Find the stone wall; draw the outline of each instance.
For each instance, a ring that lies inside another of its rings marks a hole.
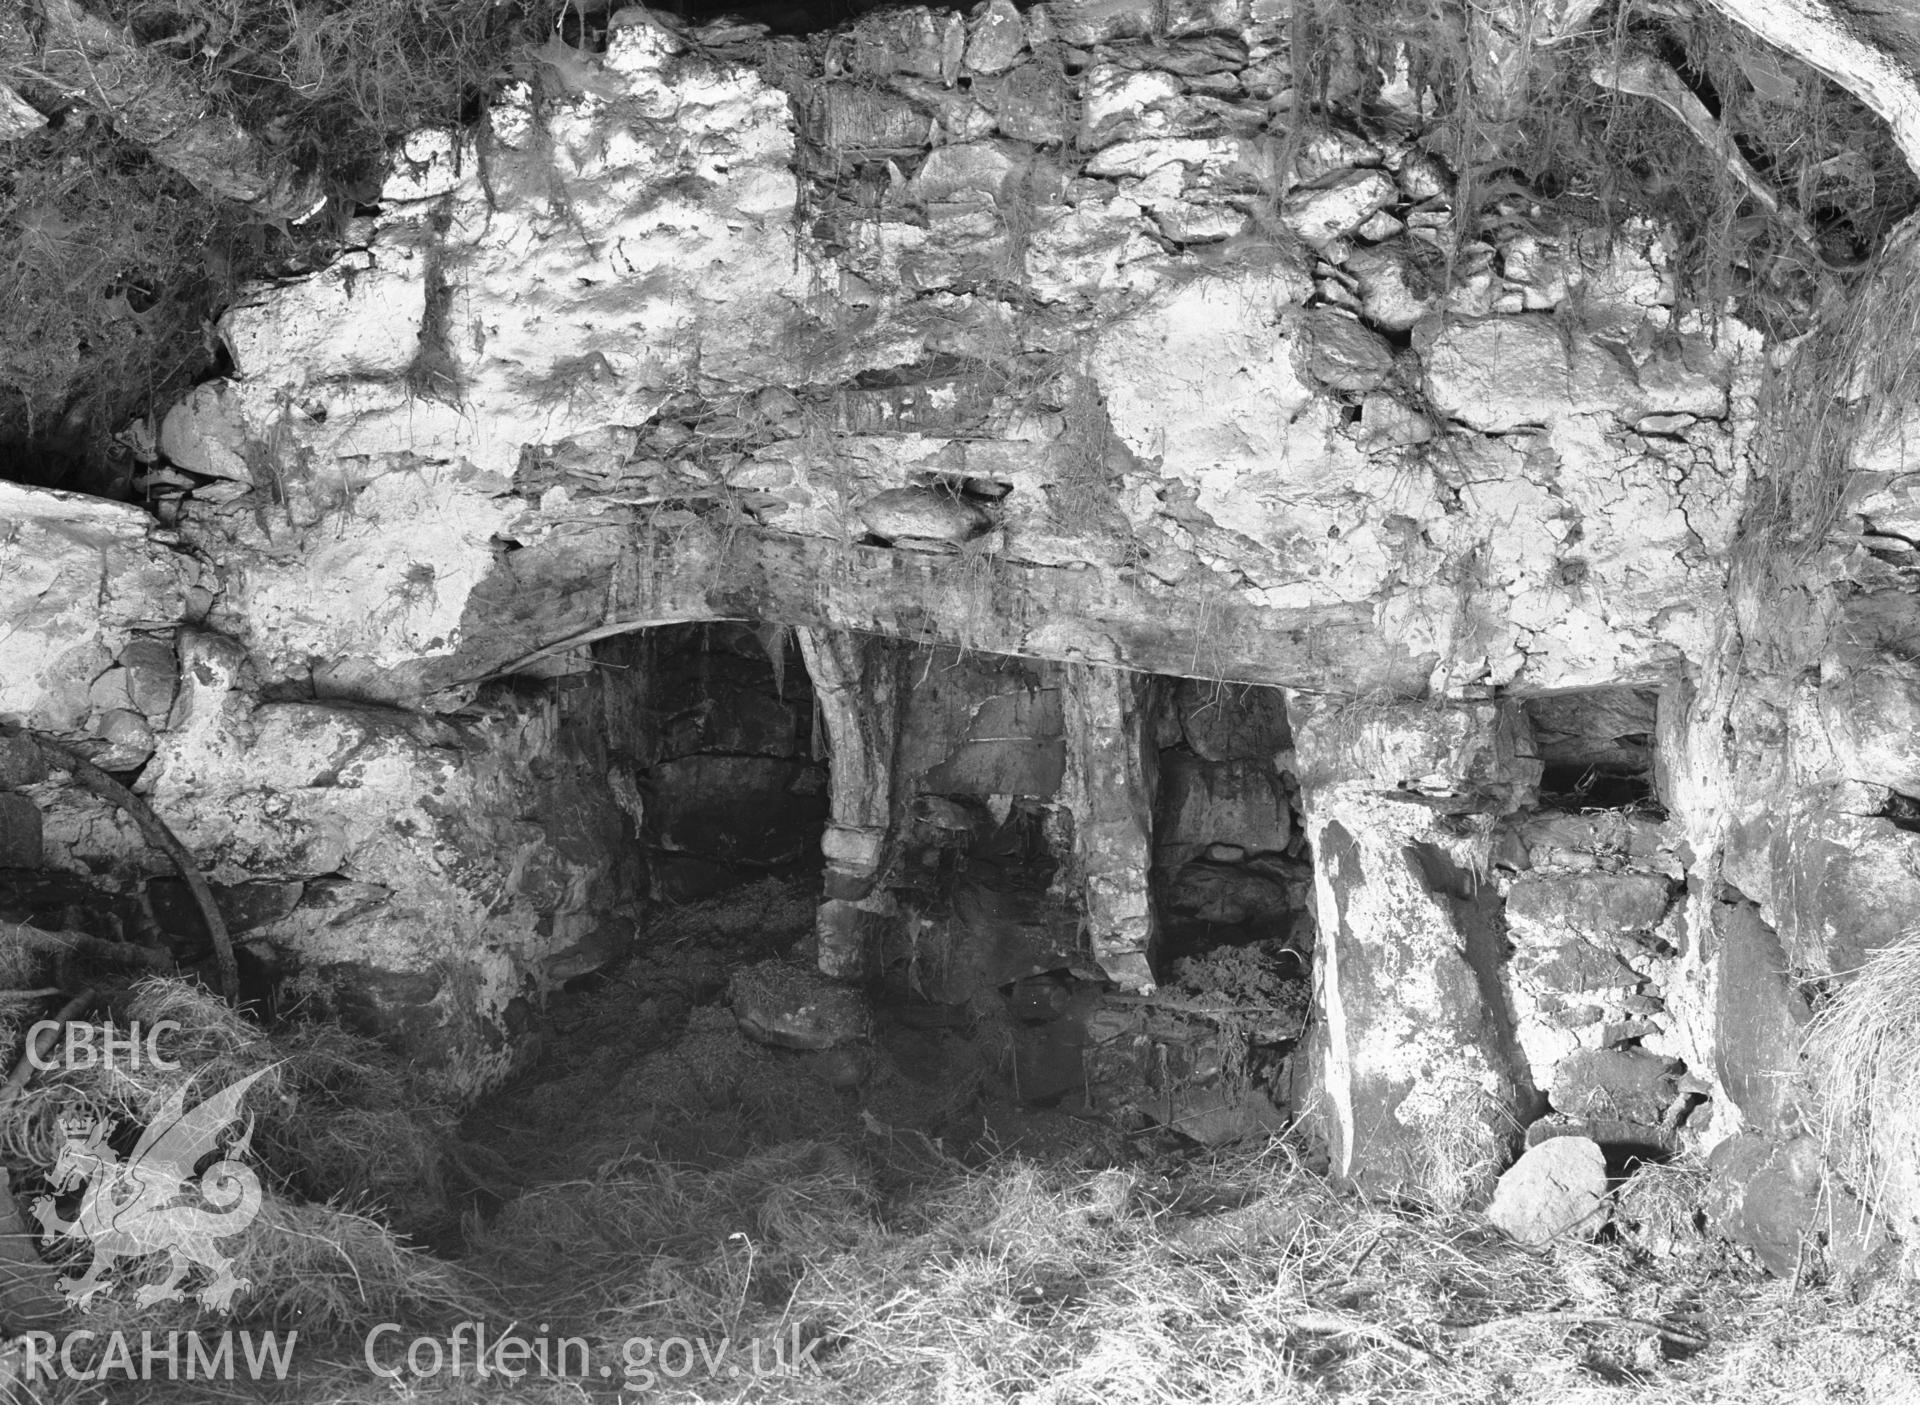
[[[156,504],[163,528],[132,509],[0,487],[1,712],[150,768],[140,783],[225,880],[364,885],[405,920],[282,919],[322,962],[463,971],[414,1003],[499,1015],[628,890],[613,836],[631,820],[589,740],[589,648],[610,635],[676,621],[730,619],[797,627],[831,751],[821,963],[858,975],[894,916],[881,878],[903,834],[1021,806],[1074,817],[1050,839],[1094,969],[1123,994],[1150,990],[1155,856],[1169,892],[1201,842],[1313,864],[1317,1032],[1297,1079],[1343,1172],[1470,1199],[1529,1126],[1658,1150],[1763,1138],[1741,1165],[1801,1165],[1792,1042],[1809,1008],[1905,926],[1920,880],[1912,622],[1914,508],[1899,416],[1862,441],[1834,532],[1791,560],[1734,548],[1752,484],[1759,336],[1680,309],[1662,230],[1563,226],[1517,197],[1474,232],[1456,229],[1451,175],[1429,151],[1300,102],[1286,17],[1265,4],[1005,4],[970,13],[893,9],[803,41],[732,23],[689,31],[642,10],[616,13],[605,53],[556,57],[550,81],[505,92],[477,130],[420,134],[334,265],[262,292],[223,324],[234,367],[166,416],[160,450],[195,485]],[[1270,764],[1162,736],[1142,674],[1287,688],[1292,754]],[[47,803],[47,850],[127,863],[124,826]],[[974,671],[947,703],[901,668],[926,645],[1022,659]],[[563,849],[530,766],[581,777],[590,843]],[[354,813],[335,774],[377,776],[379,804]],[[1225,829],[1183,829],[1200,793]]]
[[[734,614],[1246,681],[1352,688],[1558,687],[1655,678],[1709,646],[1744,472],[1736,432],[1753,362],[1751,338],[1680,316],[1658,231],[1516,233],[1464,244],[1449,284],[1437,270],[1453,232],[1448,173],[1426,152],[1293,115],[1286,23],[1229,7],[1193,14],[1148,39],[1128,11],[888,12],[812,41],[767,39],[739,25],[679,37],[631,11],[565,90],[507,93],[480,134],[422,136],[341,262],[235,313],[225,328],[237,369],[168,417],[164,451],[205,481],[168,510],[228,566],[215,619],[277,676],[314,667],[327,685],[402,704],[439,696],[608,627]]]

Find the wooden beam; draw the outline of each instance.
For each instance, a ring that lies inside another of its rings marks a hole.
[[[1379,631],[1370,603],[1278,610],[1251,605],[1224,577],[1196,577],[1172,587],[1137,572],[1038,566],[994,558],[857,545],[741,527],[725,532],[652,533],[640,522],[600,519],[509,552],[468,599],[457,652],[422,664],[420,690],[446,704],[446,696],[608,634],[673,622],[733,619],[856,631],[992,653],[1123,667],[1141,672],[1294,688],[1300,691],[1421,696],[1436,660],[1409,654]]]

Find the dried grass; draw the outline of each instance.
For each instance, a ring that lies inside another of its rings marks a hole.
[[[1804,1046],[1820,1109],[1828,1157],[1842,1178],[1899,1233],[1910,1238],[1920,1220],[1920,928],[1875,952],[1816,1018]]]
[[[590,1319],[598,1350],[615,1353],[625,1335],[695,1335],[820,1340],[817,1374],[757,1386],[755,1399],[1106,1402],[1354,1400],[1464,1403],[1506,1399],[1748,1401],[1817,1399],[1867,1376],[1898,1392],[1920,1380],[1913,1352],[1888,1339],[1876,1353],[1852,1336],[1852,1323],[1890,1306],[1859,1307],[1730,1274],[1712,1280],[1651,1269],[1625,1246],[1564,1244],[1544,1253],[1517,1248],[1472,1215],[1412,1213],[1340,1193],[1279,1145],[1176,1167],[1095,1169],[1004,1158],[971,1170],[932,1151],[909,1166],[874,1140],[858,1156],[813,1141],[713,1171],[632,1167],[589,1184],[550,1188],[503,1216],[489,1240],[495,1274],[529,1261],[529,1246],[547,1246],[536,1279],[574,1265],[572,1310]],[[736,1398],[737,1386],[692,1381],[689,1398]],[[576,1259],[558,1246],[592,1244]]]
[[[1825,543],[1845,512],[1857,454],[1880,440],[1905,434],[1902,418],[1920,388],[1920,232],[1909,225],[1886,244],[1869,270],[1842,296],[1832,300],[1819,324],[1766,379],[1758,444],[1764,474],[1750,491],[1748,515],[1735,558],[1747,570],[1793,571]]]
[[[1825,1399],[1865,1387],[1875,1401],[1920,1397],[1920,1356],[1904,1323],[1916,1304],[1911,1287],[1883,1283],[1864,1300],[1757,1279],[1700,1233],[1705,1173],[1685,1166],[1643,1166],[1617,1194],[1618,1238],[1524,1250],[1472,1214],[1367,1200],[1335,1188],[1282,1142],[1198,1158],[1045,1161],[1005,1155],[965,1164],[934,1139],[867,1120],[866,1136],[788,1141],[697,1165],[668,1159],[634,1137],[625,1148],[567,1131],[601,1129],[592,1095],[527,1094],[563,1103],[526,1170],[560,1173],[508,1199],[487,1224],[471,1223],[468,1254],[453,1264],[406,1245],[375,1219],[273,1193],[252,1229],[226,1243],[253,1284],[236,1323],[301,1329],[299,1367],[278,1398],[312,1404],[412,1399],[558,1402],[591,1399],[592,1380],[374,1379],[360,1360],[365,1331],[376,1322],[403,1323],[403,1339],[469,1321],[582,1338],[617,1374],[632,1338],[813,1344],[813,1370],[777,1379],[659,1381],[662,1397],[714,1400],[1032,1402],[1482,1402],[1496,1400],[1759,1402]],[[139,1008],[197,1019],[179,1045],[203,1068],[238,1068],[276,1051],[281,1090],[259,1112],[263,1135],[286,1102],[296,1123],[324,1089],[341,1109],[376,1118],[415,1096],[403,1071],[370,1059],[351,1037],[320,1029],[263,1037],[193,988],[166,981],[142,990]],[[220,1326],[189,1304],[135,1311],[124,1287],[85,1324],[100,1331]],[[1843,1045],[1858,1067],[1911,1066],[1910,1038],[1884,1018]],[[1881,1008],[1920,971],[1919,942],[1861,977]],[[238,1388],[154,1382],[114,1392],[128,1401],[245,1398]],[[664,1057],[697,1062],[700,1040],[719,1037],[699,1019]],[[115,1084],[102,1090],[135,1106],[156,1090]],[[716,915],[689,911],[690,933]]]
[[[165,1260],[157,1256],[116,1273],[116,1290],[96,1300],[84,1317],[85,1325],[101,1333],[182,1330],[223,1321],[302,1330],[308,1336],[351,1337],[390,1319],[425,1325],[486,1316],[492,1304],[485,1284],[460,1267],[403,1242],[380,1221],[333,1206],[301,1203],[269,1194],[252,1224],[220,1245],[234,1259],[234,1272],[250,1285],[236,1297],[234,1317],[222,1320],[189,1300],[146,1307],[135,1306],[133,1290],[164,1278]],[[84,1250],[72,1260],[71,1272],[85,1266]]]
[[[155,976],[137,983],[120,1012],[119,1027],[150,1029],[169,1021],[179,1028],[155,1042],[166,1065],[123,1059],[44,1073],[0,1118],[0,1151],[17,1164],[50,1166],[60,1143],[57,1121],[62,1109],[77,1103],[94,1113],[144,1125],[183,1084],[197,1100],[253,1073],[263,1074],[248,1092],[244,1110],[254,1123],[253,1144],[271,1184],[307,1199],[380,1210],[401,1227],[423,1230],[448,1214],[441,1181],[441,1158],[458,1125],[453,1100],[372,1041],[331,1025],[295,1024],[269,1035],[195,981]]]

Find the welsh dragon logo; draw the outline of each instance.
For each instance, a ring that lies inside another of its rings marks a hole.
[[[182,1282],[196,1265],[208,1269],[212,1279],[194,1295],[205,1307],[225,1311],[248,1281],[235,1276],[233,1261],[219,1250],[217,1241],[245,1230],[259,1212],[263,1198],[257,1175],[243,1160],[250,1147],[252,1125],[223,1148],[221,1135],[238,1120],[244,1093],[268,1070],[262,1069],[184,1111],[186,1085],[177,1088],[144,1130],[126,1162],[108,1143],[112,1118],[69,1114],[60,1119],[64,1141],[50,1174],[55,1193],[38,1196],[30,1205],[48,1244],[63,1236],[90,1241],[94,1256],[84,1276],[62,1278],[58,1285],[72,1303],[85,1310],[95,1295],[113,1287],[106,1277],[120,1261],[169,1254],[168,1277],[140,1288],[135,1296],[138,1306],[185,1299]],[[75,1219],[60,1219],[54,1197],[86,1184]],[[218,1157],[202,1173],[195,1170],[209,1155]]]

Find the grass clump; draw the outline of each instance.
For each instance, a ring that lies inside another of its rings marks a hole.
[[[1831,1165],[1901,1236],[1910,1238],[1920,1221],[1920,931],[1910,931],[1899,940],[1874,952],[1859,971],[1818,1015],[1809,1032],[1805,1047]]]
[[[1348,1195],[1311,1172],[1281,1143],[1207,1158],[1100,1167],[1002,1156],[967,1166],[926,1141],[914,1159],[877,1135],[854,1147],[801,1141],[705,1171],[634,1162],[589,1183],[537,1191],[503,1215],[488,1234],[488,1274],[537,1284],[564,1277],[568,1309],[608,1360],[629,1337],[683,1334],[816,1343],[808,1373],[758,1384],[754,1398],[804,1401],[1153,1402],[1599,1400],[1752,1401],[1814,1399],[1868,1376],[1896,1393],[1920,1383],[1913,1352],[1854,1340],[1858,1321],[1899,1311],[1899,1296],[1865,1307],[1739,1275],[1691,1276],[1683,1259],[1657,1270],[1623,1243],[1561,1244],[1546,1252],[1518,1248],[1471,1214],[1421,1214]],[[739,1386],[696,1379],[681,1384],[687,1399],[735,1399]],[[587,1237],[594,1246],[576,1260],[557,1248]]]
[[[112,1014],[115,1023],[149,1029],[169,1020],[179,1028],[155,1041],[165,1064],[126,1061],[63,1068],[44,1074],[0,1116],[0,1155],[22,1169],[50,1166],[59,1148],[61,1112],[74,1106],[130,1124],[146,1125],[178,1089],[187,1087],[187,1106],[253,1073],[261,1075],[248,1092],[244,1112],[252,1123],[252,1144],[268,1187],[291,1199],[378,1211],[392,1224],[427,1233],[449,1216],[442,1167],[458,1126],[452,1099],[376,1043],[333,1025],[295,1023],[269,1034],[194,981],[156,976],[135,984]]]
[[[1820,322],[1784,361],[1770,368],[1763,390],[1759,444],[1764,475],[1754,487],[1739,553],[1750,567],[1777,561],[1788,567],[1801,563],[1824,543],[1843,516],[1860,456],[1897,457],[1908,433],[1903,416],[1920,391],[1920,242],[1910,228],[1889,241],[1856,284],[1828,301]]]

